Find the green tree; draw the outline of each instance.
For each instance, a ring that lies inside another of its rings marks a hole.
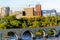
[[[59,27],[60,25],[60,16],[57,17],[57,23]]]
[[[43,35],[43,30],[38,30],[40,31],[36,32],[36,36],[43,36],[44,34]]]
[[[33,28],[39,28],[40,26],[38,21],[34,21],[32,27]]]
[[[50,26],[50,17],[46,17],[45,19],[45,23],[46,27]]]
[[[27,28],[27,25],[25,21],[24,22],[23,24],[22,22],[22,28]]]
[[[10,22],[9,21],[17,19],[14,17],[16,16],[6,16],[2,19],[6,22]]]
[[[20,22],[21,21],[13,20],[11,22],[10,20],[10,24],[14,27],[11,28],[20,28],[20,24],[19,26]]]
[[[32,19],[34,18],[28,18],[27,23],[28,27],[31,27],[33,24],[33,20]]]
[[[54,35],[54,30],[53,29],[49,31],[48,34],[48,35],[52,36],[50,35]]]
[[[0,31],[2,29],[6,29],[6,24],[2,24],[4,23],[0,24]]]

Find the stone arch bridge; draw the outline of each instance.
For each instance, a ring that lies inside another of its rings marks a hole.
[[[14,32],[17,36],[17,38],[21,38],[22,37],[24,32],[29,31],[30,32],[32,37],[35,37],[36,36],[36,32],[39,30],[43,30],[44,32],[44,36],[48,35],[48,31],[52,29],[55,31],[55,35],[57,35],[60,30],[60,26],[56,26],[54,27],[47,27],[35,28],[29,28],[17,29],[12,29],[0,30],[0,40],[3,40],[4,38],[4,34],[5,34],[11,31]]]

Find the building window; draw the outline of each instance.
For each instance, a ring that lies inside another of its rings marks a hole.
[[[26,14],[24,10],[23,12],[23,16],[26,16]]]

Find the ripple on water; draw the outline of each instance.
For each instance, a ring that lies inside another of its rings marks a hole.
[[[42,38],[37,37],[33,40],[60,40],[60,36],[56,37],[49,37],[45,39],[41,37]],[[31,40],[33,39],[29,36],[25,36],[21,38],[23,39],[21,40]],[[16,39],[12,39],[10,40],[14,40]]]

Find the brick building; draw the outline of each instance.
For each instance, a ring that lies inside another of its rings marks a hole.
[[[34,8],[24,8],[24,11],[26,11],[22,13],[24,13],[23,16],[31,17],[34,16]]]
[[[39,4],[37,4],[35,8],[36,9],[34,14],[36,15],[34,16],[42,16],[41,11],[41,5]]]

